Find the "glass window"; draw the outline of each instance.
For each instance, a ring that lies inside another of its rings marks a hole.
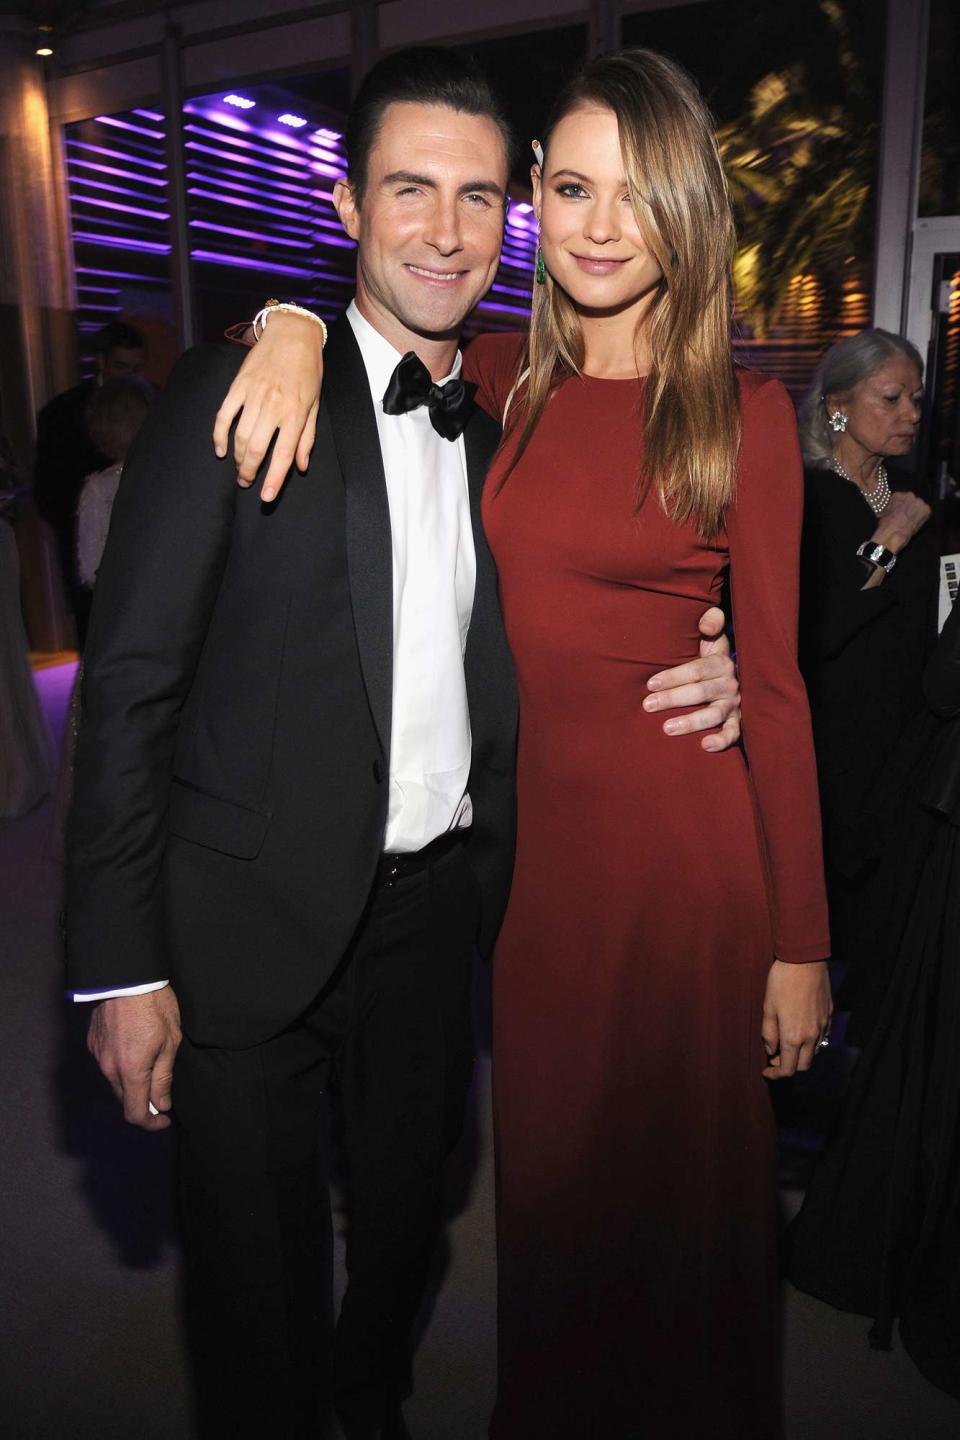
[[[148,364],[152,378],[162,379],[175,355],[170,268],[170,220],[164,118],[156,109],[140,108],[121,114],[100,116],[65,126],[65,147],[81,356],[93,334],[109,322],[124,319],[143,331],[148,339]],[[93,362],[88,358],[84,368],[90,372]]]
[[[820,353],[837,338],[869,324],[873,259],[874,193],[884,60],[884,7],[871,0],[786,0],[764,7],[752,0],[710,0],[623,17],[622,42],[661,50],[684,65],[696,78],[713,108],[736,207],[740,247],[736,264],[738,345],[746,361],[779,375],[798,396],[805,388]]]
[[[960,215],[960,107],[957,100],[958,77],[960,73],[960,13],[955,0],[932,0],[931,6],[919,205],[920,216]]]
[[[354,288],[354,243],[345,236],[332,205],[332,184],[346,169],[342,136],[348,88],[346,72],[333,71],[278,84],[239,87],[188,100],[184,108],[184,141],[188,221],[197,335],[203,339],[218,339],[228,325],[251,317],[273,295],[312,307],[329,320],[343,310]]]

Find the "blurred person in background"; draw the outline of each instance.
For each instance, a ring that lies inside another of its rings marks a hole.
[[[888,759],[918,706],[924,666],[936,638],[938,561],[936,537],[927,502],[915,492],[909,475],[893,463],[911,451],[920,421],[923,392],[922,360],[911,342],[884,330],[867,330],[834,344],[821,362],[801,411],[800,429],[805,469],[805,505],[801,575],[800,660],[810,699],[819,777],[834,959],[848,967],[840,1004],[858,1009],[853,1035],[869,1024],[875,981],[864,947],[864,893],[876,871],[885,833],[884,772]]]
[[[90,591],[80,583],[76,568],[76,515],[80,491],[86,477],[111,465],[113,458],[99,449],[87,430],[87,415],[91,400],[104,382],[140,376],[144,367],[146,344],[142,331],[119,320],[102,328],[95,337],[96,374],[54,398],[39,414],[37,422],[37,443],[34,480],[34,501],[41,516],[50,524],[56,536],[67,604],[76,620],[78,647],[83,648],[89,615]]]
[[[87,416],[87,434],[91,444],[102,454],[109,458],[109,464],[85,478],[78,503],[76,520],[77,534],[76,570],[79,582],[89,590],[93,587],[107,537],[111,511],[127,453],[149,409],[151,392],[144,382],[136,378],[107,380],[94,394]]]
[[[21,607],[20,574],[17,545],[12,525],[19,502],[19,485],[12,453],[5,436],[0,429],[0,822],[14,820],[27,813],[49,792],[51,781],[50,743],[33,680]]]
[[[86,417],[86,432],[90,445],[109,460],[108,465],[85,478],[77,506],[75,570],[78,584],[91,594],[108,535],[111,513],[127,454],[147,414],[152,392],[138,376],[106,380],[94,391]],[[73,686],[64,736],[47,853],[55,860],[63,859],[65,826],[73,795],[74,761],[80,716],[81,663]]]
[[[883,791],[897,845],[887,845],[868,893],[863,935],[879,973],[888,978],[876,1022],[854,1072],[838,1129],[819,1162],[791,1236],[790,1278],[802,1289],[837,1308],[876,1318],[869,1337],[875,1348],[890,1348],[894,1320],[898,1318],[901,1342],[927,1380],[960,1399],[960,964],[960,622],[960,607],[954,606],[924,673],[921,708],[883,772]]]

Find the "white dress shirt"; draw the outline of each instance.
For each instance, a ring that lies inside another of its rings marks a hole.
[[[451,442],[434,431],[426,405],[400,416],[385,415],[381,401],[401,354],[361,316],[354,302],[346,311],[366,368],[377,421],[391,521],[393,572],[393,685],[388,814],[383,847],[388,852],[415,852],[447,831],[470,823],[472,812],[466,790],[471,754],[471,737],[463,661],[474,596],[476,568],[463,437]],[[459,376],[462,360],[459,354],[447,379]]]
[[[470,825],[473,810],[466,790],[471,760],[471,736],[463,660],[475,592],[476,564],[463,437],[448,442],[433,429],[426,405],[398,417],[383,413],[382,398],[401,354],[360,314],[354,301],[346,311],[367,372],[377,422],[391,523],[393,575],[393,681],[388,810],[383,846],[387,853],[413,853],[448,831]],[[74,1000],[91,1001],[162,988],[166,980],[98,992],[74,992]],[[463,359],[458,351],[450,377],[458,377]]]

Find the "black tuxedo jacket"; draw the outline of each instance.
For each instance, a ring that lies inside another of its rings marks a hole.
[[[363,912],[380,852],[387,808],[392,680],[392,547],[385,479],[366,373],[349,323],[342,319],[332,331],[317,439],[307,474],[292,473],[274,505],[262,506],[256,489],[239,490],[232,463],[215,459],[210,438],[212,419],[244,353],[226,346],[201,346],[183,356],[127,459],[98,580],[84,668],[74,804],[67,836],[66,929],[69,985],[75,989],[105,989],[169,978],[177,989],[186,1033],[199,1043],[238,1046],[257,1043],[285,1026],[308,1005],[338,965]],[[480,949],[489,950],[502,918],[512,871],[517,707],[515,680],[499,611],[495,571],[479,520],[480,489],[500,431],[479,409],[464,432],[477,560],[476,592],[465,659],[473,745],[469,787],[475,815],[466,843],[483,895]]]

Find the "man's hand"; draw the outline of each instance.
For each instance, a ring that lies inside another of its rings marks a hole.
[[[819,1042],[825,1037],[832,1012],[831,988],[826,962],[795,964],[774,961],[768,975],[763,1011],[762,1036],[769,1063],[762,1073],[765,1078],[773,1080],[785,1078],[810,1068]]]
[[[114,997],[97,1003],[90,1021],[87,1046],[121,1103],[126,1121],[149,1130],[160,1130],[170,1126],[171,1086],[174,1061],[181,1037],[179,1006],[173,989],[169,986],[145,994]],[[160,1114],[154,1115],[150,1110],[151,1103]]]
[[[249,351],[218,412],[213,433],[214,450],[222,459],[227,454],[230,427],[240,414],[233,442],[238,482],[246,488],[252,484],[273,439],[277,437],[269,467],[261,488],[261,497],[266,503],[276,498],[293,463],[305,471],[315,439],[323,368],[322,351],[323,331],[317,323],[305,317],[287,313],[273,314],[258,341]]]
[[[701,741],[702,749],[715,752],[724,751],[737,742],[740,736],[740,689],[724,628],[725,618],[723,611],[711,606],[700,619],[700,657],[676,668],[656,673],[647,683],[652,693],[642,702],[648,713],[695,706],[701,707],[686,715],[671,717],[664,722],[663,729],[669,735],[686,735],[709,729],[711,733]]]

